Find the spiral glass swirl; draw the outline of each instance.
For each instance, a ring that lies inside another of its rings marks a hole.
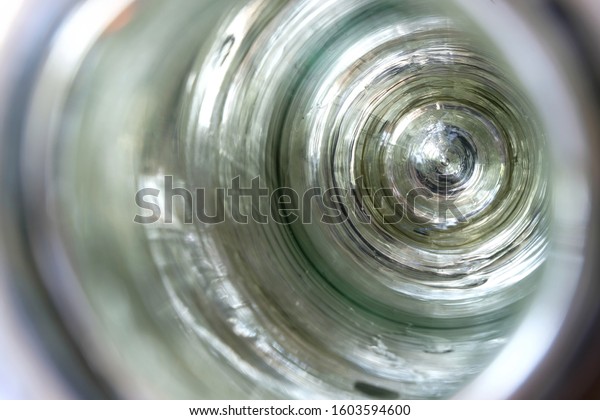
[[[244,201],[238,210],[226,205],[227,222],[217,225],[195,224],[177,241],[160,232],[154,253],[161,259],[170,248],[181,273],[165,276],[174,298],[187,312],[201,315],[235,356],[263,365],[266,371],[311,392],[336,392],[369,397],[446,397],[481,369],[505,339],[516,308],[534,287],[534,270],[543,262],[547,230],[547,208],[544,139],[534,113],[503,62],[469,22],[452,17],[428,1],[350,1],[252,2],[223,24],[208,53],[197,61],[186,87],[180,118],[180,183],[191,190],[227,188],[238,178],[238,188],[249,188],[257,177],[262,188],[279,195],[280,211],[271,223],[235,223],[232,212],[251,215],[257,202]],[[258,201],[263,214],[270,214],[273,199]],[[324,193],[307,202],[307,191]]]
[[[189,207],[177,204],[172,212],[124,237],[122,247],[143,254],[139,234],[149,246],[149,259],[110,257],[115,271],[151,273],[154,266],[160,276],[138,275],[126,286],[114,275],[114,291],[102,283],[84,285],[87,291],[103,286],[113,295],[142,301],[136,328],[148,328],[183,366],[186,385],[208,397],[447,398],[484,369],[505,342],[536,285],[538,269],[544,261],[549,229],[548,167],[544,132],[536,114],[507,63],[480,29],[449,2],[414,0],[254,0],[247,3],[232,1],[231,12],[217,23],[209,21],[207,3],[187,1],[188,15],[172,3],[150,2],[132,27],[104,40],[89,56],[75,85],[94,90],[84,109],[75,98],[68,103],[73,124],[63,131],[65,140],[82,134],[90,139],[63,156],[65,179],[77,184],[78,159],[87,159],[89,174],[105,174],[113,186],[134,166],[135,189],[154,188],[162,192],[173,188],[206,194],[193,202],[205,215],[225,215],[217,224],[188,219]],[[110,203],[86,202],[68,214],[81,226],[72,236],[93,236],[99,252],[87,257],[88,268],[109,279],[112,269],[88,262],[110,253],[110,234],[87,216],[103,208],[104,225],[130,233],[130,219],[104,216],[130,210],[134,196],[125,188]],[[134,63],[127,51],[155,42],[157,51],[138,55],[144,66]],[[108,152],[100,135],[114,133],[123,155]],[[206,376],[220,375],[243,391],[233,393],[223,379],[208,387]],[[161,19],[185,28],[185,36],[163,30]],[[215,29],[194,35],[194,16]],[[110,116],[111,126],[93,119],[101,111]],[[114,74],[126,71],[130,78],[116,84]],[[137,95],[114,100],[129,89]],[[224,1],[209,6],[227,8]],[[124,314],[134,305],[123,305]]]

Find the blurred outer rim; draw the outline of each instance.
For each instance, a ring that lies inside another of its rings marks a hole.
[[[537,397],[552,399],[563,399],[600,398],[600,254],[600,236],[598,220],[600,213],[600,168],[597,163],[600,153],[598,119],[600,111],[600,5],[596,0],[547,0],[546,5],[549,16],[555,24],[561,26],[562,35],[566,37],[570,47],[574,49],[574,56],[580,60],[579,65],[586,79],[587,84],[593,91],[589,92],[591,107],[585,116],[589,127],[589,161],[591,192],[591,219],[588,226],[585,261],[580,285],[570,312],[557,342],[541,364],[512,397],[523,399]]]
[[[99,376],[91,369],[77,345],[75,340],[66,329],[42,283],[38,267],[31,263],[33,259],[24,208],[24,200],[19,176],[24,130],[30,98],[40,69],[47,55],[52,37],[64,18],[80,0],[61,0],[45,1],[23,0],[19,12],[9,31],[0,51],[3,61],[0,70],[0,85],[3,90],[0,100],[0,183],[3,195],[0,201],[0,248],[2,252],[0,263],[0,279],[4,282],[19,324],[15,328],[26,333],[26,340],[18,345],[34,344],[35,348],[26,350],[35,358],[35,366],[54,366],[45,374],[58,382],[45,385],[63,389],[66,384],[68,394],[63,398],[111,398],[115,396]]]
[[[1,51],[2,56],[11,58],[0,67],[0,86],[7,88],[0,98],[0,183],[4,194],[0,203],[0,246],[4,254],[0,263],[0,277],[7,282],[24,330],[33,332],[31,336],[45,353],[35,353],[43,363],[49,360],[56,368],[56,377],[69,384],[75,398],[112,398],[116,396],[98,375],[86,362],[75,339],[67,331],[43,286],[40,274],[32,264],[31,248],[19,180],[19,166],[24,125],[30,99],[38,71],[45,60],[51,38],[68,12],[79,0],[59,0],[47,1],[23,0],[20,15]],[[600,288],[597,251],[599,236],[597,224],[593,219],[590,223],[583,283],[576,298],[577,310],[572,310],[559,340],[543,362],[512,397],[518,398],[565,398],[598,397],[600,392],[598,357],[600,353]],[[581,60],[588,77],[594,84],[594,100],[600,99],[600,68],[595,60],[600,39],[594,37],[593,23],[586,27],[586,7],[594,7],[594,0],[547,0],[547,4],[557,24],[561,25]],[[592,215],[600,214],[598,169],[591,165],[595,173],[591,174],[593,189]],[[597,101],[591,119],[599,115],[600,105]],[[598,143],[588,145],[597,157]]]

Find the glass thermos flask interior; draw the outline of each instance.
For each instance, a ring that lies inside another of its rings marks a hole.
[[[40,374],[22,384],[27,395],[175,398],[367,398],[376,399],[554,397],[591,395],[600,368],[594,360],[598,286],[595,279],[596,113],[595,2],[427,0],[286,0],[60,1],[40,5],[25,0],[1,36],[1,184],[8,197],[2,205],[1,289],[7,345],[0,356],[10,361],[16,377],[23,365],[36,366]]]

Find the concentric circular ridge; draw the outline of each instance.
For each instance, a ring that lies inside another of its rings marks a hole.
[[[437,2],[354,0],[307,0],[295,2],[253,1],[227,19],[215,37],[212,49],[193,66],[181,108],[180,145],[185,154],[180,183],[190,189],[245,191],[255,184],[269,192],[269,197],[224,204],[226,222],[214,225],[197,223],[187,228],[185,257],[178,257],[184,280],[164,276],[178,305],[201,319],[221,348],[235,349],[233,353],[217,350],[233,364],[248,360],[246,375],[269,375],[288,392],[298,388],[313,395],[416,398],[448,396],[481,370],[506,339],[519,306],[535,287],[536,270],[544,261],[548,230],[547,164],[544,154],[544,136],[534,111],[502,58],[473,24]],[[162,254],[171,244],[156,240],[155,247]],[[247,223],[236,222],[236,215],[248,215]],[[252,215],[267,215],[266,222]]]

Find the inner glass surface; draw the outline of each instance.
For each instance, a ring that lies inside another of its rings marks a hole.
[[[199,1],[131,3],[89,50],[70,87],[53,163],[61,228],[82,284],[106,335],[133,372],[152,380],[151,391],[180,397],[223,398],[444,398],[452,396],[488,365],[508,340],[536,286],[548,250],[551,221],[548,148],[542,123],[510,66],[476,25],[444,2],[403,0],[203,2]]]

